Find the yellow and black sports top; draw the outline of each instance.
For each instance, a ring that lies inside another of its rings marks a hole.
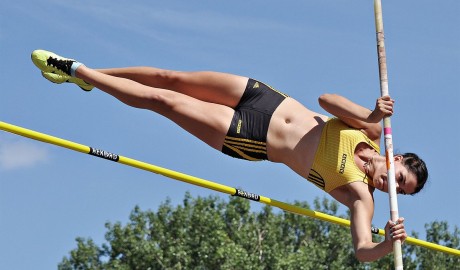
[[[365,173],[361,171],[355,163],[354,158],[355,149],[359,143],[364,142],[380,153],[380,147],[374,142],[367,137],[364,133],[357,129],[352,128],[347,125],[338,118],[332,118],[328,120],[323,129],[319,145],[315,155],[314,161],[308,177],[308,180],[327,192],[331,191],[338,187],[354,182],[363,182],[372,185]]]

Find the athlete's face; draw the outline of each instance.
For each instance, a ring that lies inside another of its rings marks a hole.
[[[405,167],[402,162],[402,156],[397,155],[394,162],[395,168],[396,191],[400,194],[410,194],[414,192],[417,185],[417,181],[416,176]],[[372,179],[375,188],[388,193],[388,178],[385,157],[382,158],[376,161],[369,165],[374,166],[370,176]]]

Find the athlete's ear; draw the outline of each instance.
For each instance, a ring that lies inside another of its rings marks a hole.
[[[394,158],[395,161],[402,161],[403,160],[403,156],[401,155],[395,155]]]

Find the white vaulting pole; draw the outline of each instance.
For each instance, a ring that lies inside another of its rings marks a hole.
[[[393,150],[392,133],[390,117],[384,117],[383,122],[385,143],[386,157],[386,162],[388,174],[388,187],[391,221],[396,222],[399,218],[396,188],[395,177],[395,172]],[[389,95],[385,47],[384,40],[384,33],[382,11],[381,0],[374,0],[375,23],[376,29],[377,47],[379,68],[380,80],[380,88],[382,96]],[[403,268],[401,241],[399,240],[393,242],[394,264],[396,270],[402,270]]]

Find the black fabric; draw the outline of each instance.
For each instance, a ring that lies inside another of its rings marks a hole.
[[[273,114],[276,109],[287,96],[267,85],[253,79],[249,79],[244,93],[239,103],[235,109],[235,113],[225,140],[222,152],[233,157],[238,158],[252,160],[264,160],[268,159],[266,149],[267,134],[270,121]]]

